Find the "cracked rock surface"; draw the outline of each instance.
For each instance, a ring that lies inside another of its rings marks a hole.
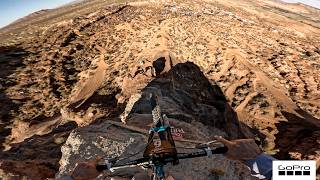
[[[130,1],[88,0],[68,5],[55,9],[36,12],[0,30],[0,174],[4,177],[24,177],[32,179],[52,178],[58,173],[69,172],[77,158],[90,158],[84,154],[75,155],[73,149],[78,147],[67,139],[77,138],[81,129],[107,121],[124,122],[147,131],[150,117],[143,102],[144,94],[155,87],[163,99],[164,110],[173,122],[186,128],[195,127],[196,131],[187,138],[209,138],[216,134],[222,135],[228,138],[252,137],[257,134],[263,141],[264,150],[280,159],[303,159],[320,161],[320,103],[320,10],[301,4],[288,4],[270,0],[252,1],[223,0]],[[190,81],[190,74],[193,70],[187,70],[179,75],[170,74],[177,64],[191,62],[201,70]],[[213,95],[222,94],[224,109],[217,103],[220,99],[212,98],[213,102],[205,100],[208,85],[220,87],[221,92],[214,91]],[[89,141],[92,155],[102,153],[105,147],[101,141],[98,146]],[[66,157],[69,152],[72,163],[59,164],[60,157]],[[80,148],[83,141],[86,137],[81,137],[78,143]],[[238,166],[232,166],[236,174]],[[223,114],[222,109],[230,113]],[[70,147],[69,151],[61,147]],[[202,88],[193,91],[197,86]],[[91,137],[98,141],[98,137]]]

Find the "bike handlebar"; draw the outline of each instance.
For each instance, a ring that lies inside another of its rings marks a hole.
[[[190,153],[182,154],[178,154],[178,159],[183,159],[194,158],[198,157],[209,156],[213,154],[223,154],[227,152],[228,150],[228,149],[225,145],[224,147],[220,147],[212,150],[210,149],[209,148],[201,151]]]
[[[108,162],[105,164],[95,166],[98,171],[109,170],[113,171],[113,170],[122,168],[138,166],[146,165],[150,165],[153,164],[152,159],[153,158],[142,158],[135,160],[119,165],[114,165],[115,162]],[[177,158],[180,159],[186,159],[200,157],[206,156],[210,156],[213,154],[223,154],[227,152],[229,150],[228,149],[225,145],[224,147],[220,147],[212,150],[210,148],[204,149],[201,151],[190,153],[177,154]],[[163,161],[165,163],[173,162],[175,160],[171,157],[167,157],[169,158],[164,158]]]

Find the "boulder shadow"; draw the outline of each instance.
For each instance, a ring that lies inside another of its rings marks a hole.
[[[48,134],[40,136],[41,135],[34,135],[20,143],[11,144],[11,149],[0,154],[0,169],[7,173],[11,173],[19,179],[24,177],[28,177],[28,179],[41,179],[54,178],[56,173],[59,169],[59,161],[62,155],[61,151],[61,147],[64,143],[73,129],[77,128],[77,124],[74,122],[69,122],[55,128]]]
[[[236,113],[228,103],[226,98],[221,89],[216,83],[207,79],[199,67],[190,61],[185,63],[179,63],[172,67],[170,70],[159,75],[144,87],[141,91],[141,96],[134,104],[131,110],[128,114],[128,120],[132,114],[140,114],[142,115],[151,114],[151,106],[148,98],[150,93],[157,95],[159,98],[159,103],[162,113],[171,118],[188,123],[193,122],[199,122],[206,126],[218,129],[226,133],[229,139],[248,138],[248,137],[253,138],[258,132],[239,121]],[[140,122],[136,124],[145,124],[147,123]],[[260,133],[260,137],[263,138],[263,137]],[[161,72],[156,73],[160,74]]]
[[[281,121],[275,125],[279,132],[274,136],[276,137],[275,142],[276,146],[274,147],[280,151],[274,156],[279,159],[308,159],[312,156],[315,156],[317,151],[320,149],[320,144],[318,143],[320,135],[320,120],[312,116],[312,115],[301,109],[296,110],[297,114],[289,113],[291,112],[281,111],[282,115],[286,118],[287,121]]]
[[[3,144],[7,136],[11,134],[11,128],[9,128],[12,123],[13,117],[12,113],[17,111],[19,109],[20,105],[23,101],[22,99],[13,99],[7,96],[6,91],[9,87],[16,85],[18,80],[11,76],[17,69],[24,66],[23,61],[24,57],[28,55],[29,52],[20,47],[10,46],[0,46],[0,108],[0,148],[1,152],[4,149]]]

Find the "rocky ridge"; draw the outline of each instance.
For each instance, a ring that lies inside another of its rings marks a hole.
[[[24,155],[26,162],[38,164],[42,156],[36,157],[38,151],[31,152],[34,143],[44,144],[43,156],[47,155],[46,147],[53,147],[56,151],[49,163],[43,166],[50,169],[50,176],[59,169],[60,148],[75,125],[67,122],[76,121],[78,126],[85,126],[100,118],[109,119],[116,119],[120,117],[125,121],[131,112],[130,103],[140,98],[138,94],[158,75],[149,68],[155,66],[154,62],[161,57],[173,65],[190,61],[199,66],[206,78],[220,86],[230,106],[237,112],[240,122],[252,129],[244,132],[247,137],[253,130],[264,140],[264,149],[280,158],[311,159],[319,160],[319,126],[319,80],[320,38],[318,10],[300,5],[288,5],[272,1],[210,1],[205,1],[187,1],[163,2],[147,1],[118,5],[111,5],[106,1],[96,1],[86,2],[62,9],[65,15],[58,18],[49,14],[59,12],[50,11],[47,19],[37,20],[22,32],[21,28],[13,29],[11,35],[3,31],[0,36],[9,35],[1,41],[0,57],[2,70],[0,82],[1,96],[1,136],[2,150],[12,148],[1,156],[2,161],[14,163],[17,159],[15,153]],[[226,136],[235,138],[240,136],[228,136],[229,129],[222,129]],[[166,63],[164,72],[169,71],[172,67]],[[80,10],[73,14],[67,13],[73,8]],[[58,130],[62,127],[68,129],[63,133]],[[101,80],[96,81],[99,76]]]

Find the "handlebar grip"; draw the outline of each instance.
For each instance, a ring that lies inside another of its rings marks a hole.
[[[113,157],[115,158],[110,158],[99,161],[96,167],[97,171],[109,170],[113,164],[115,164],[119,158],[120,157]]]
[[[96,168],[98,172],[101,172],[105,170],[109,169],[108,165],[97,165]]]
[[[227,152],[228,151],[228,147],[226,146],[222,146],[224,147],[215,148],[217,149],[212,150],[212,154],[223,154]]]

